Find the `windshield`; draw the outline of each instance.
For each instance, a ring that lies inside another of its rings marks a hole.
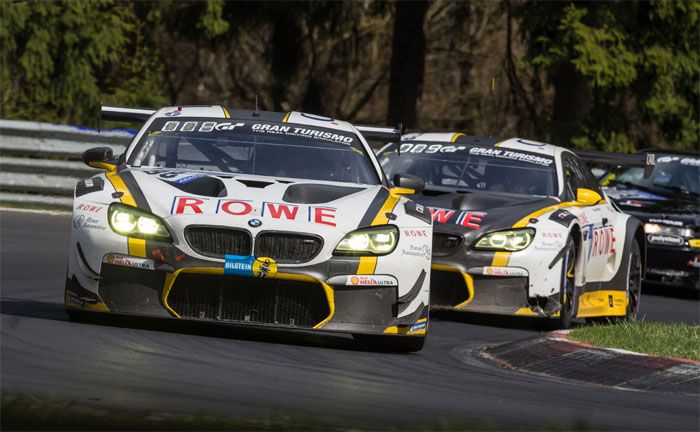
[[[645,179],[643,168],[635,167],[622,169],[608,176],[604,183],[634,187],[662,193],[666,192],[700,195],[700,158],[691,156],[677,155],[663,155],[659,154],[656,158],[655,166],[651,176]]]
[[[413,142],[401,144],[401,156],[397,155],[395,143],[389,146],[380,153],[380,163],[390,178],[397,172],[415,175],[424,180],[427,187],[434,186],[481,191],[501,192],[525,195],[537,195],[548,196],[557,195],[555,164],[553,158],[534,153],[489,147],[472,146],[453,144],[420,143]]]
[[[380,184],[380,179],[358,137],[350,132],[312,126],[262,121],[242,121],[227,119],[201,118],[155,119],[129,156],[128,164],[135,167],[175,168],[237,174],[249,174],[315,180],[367,184]]]

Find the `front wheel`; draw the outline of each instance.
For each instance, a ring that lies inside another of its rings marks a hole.
[[[559,327],[566,329],[570,327],[576,314],[575,265],[577,254],[577,247],[572,238],[567,239],[566,251],[563,257],[562,271],[560,289],[560,299],[561,307],[559,317]]]
[[[423,347],[425,342],[426,336],[393,336],[379,335],[357,334],[352,334],[355,341],[373,350],[387,352],[387,351],[396,352],[415,352],[420,351]]]

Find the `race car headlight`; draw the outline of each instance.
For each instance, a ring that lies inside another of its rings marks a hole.
[[[398,242],[399,234],[398,229],[394,226],[381,226],[356,230],[346,235],[337,246],[334,251],[334,255],[385,255],[394,251]]]
[[[134,238],[149,239],[168,242],[172,241],[172,237],[165,224],[160,218],[148,212],[129,206],[117,203],[110,204],[108,212],[108,219],[111,229],[118,234]]]
[[[678,235],[684,237],[693,237],[695,231],[691,228],[677,227],[657,224],[655,223],[644,223],[644,230],[646,234],[669,234]]]
[[[525,229],[511,230],[488,233],[479,239],[474,247],[475,250],[510,251],[519,251],[528,247],[534,238],[535,230],[530,227]]]

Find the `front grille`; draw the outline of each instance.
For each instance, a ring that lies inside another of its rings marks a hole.
[[[432,245],[433,251],[433,256],[445,256],[450,255],[457,251],[462,244],[463,237],[459,235],[444,233],[435,232],[433,235],[433,241]]]
[[[431,270],[430,301],[432,306],[448,306],[452,307],[461,304],[469,299],[469,292],[463,277],[461,273],[448,271]]]
[[[231,276],[191,274],[181,274],[176,280],[167,298],[168,305],[181,317],[206,320],[279,325],[307,328],[312,328],[328,316],[330,312],[323,287],[317,283]]]
[[[289,233],[275,232],[263,232],[256,237],[255,252],[255,257],[265,257],[272,258],[279,263],[300,263],[309,261],[319,253],[323,244],[321,238],[315,236]]]
[[[224,258],[225,254],[240,255],[251,255],[252,243],[251,234],[245,230],[208,226],[188,226],[185,230],[185,238],[190,247],[196,252],[202,255],[215,258]]]

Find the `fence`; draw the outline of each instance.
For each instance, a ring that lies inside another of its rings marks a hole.
[[[116,155],[122,153],[134,135],[134,131],[122,130],[107,130],[100,132],[93,129],[24,121],[0,120],[0,203],[14,206],[68,209],[72,206],[74,186],[79,179],[88,177],[99,171],[84,164],[80,159],[82,152],[93,147],[111,147]]]

